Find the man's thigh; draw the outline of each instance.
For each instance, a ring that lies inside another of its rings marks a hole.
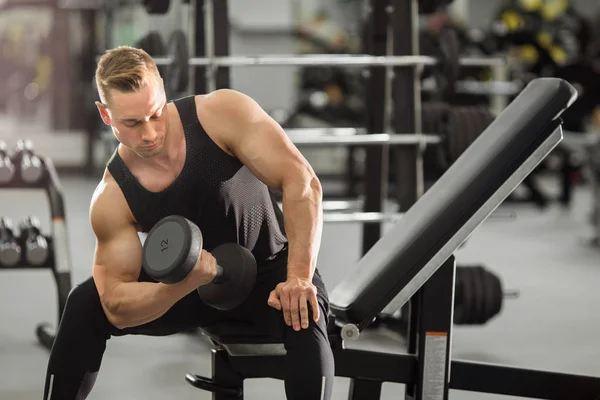
[[[245,303],[233,312],[233,318],[241,322],[245,322],[252,325],[252,331],[260,335],[268,335],[282,340],[286,327],[282,311],[277,310],[268,305],[267,301],[272,290],[274,290],[279,283],[287,281],[287,255],[280,259],[264,265],[259,266],[255,288]],[[329,311],[329,303],[328,294],[319,272],[317,270],[313,278],[313,283],[317,289],[317,298],[320,308],[320,314],[326,325]]]

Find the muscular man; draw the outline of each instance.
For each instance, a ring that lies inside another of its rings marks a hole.
[[[46,379],[44,398],[52,400],[86,399],[98,375],[107,340],[112,336],[135,334],[159,336],[172,334],[195,327],[207,326],[224,319],[237,320],[280,339],[286,347],[285,391],[288,399],[330,399],[334,373],[333,358],[327,335],[328,296],[316,266],[322,230],[321,187],[314,172],[280,127],[251,98],[233,90],[219,90],[206,95],[192,96],[167,103],[163,82],[153,60],[144,51],[128,47],[119,47],[104,54],[97,67],[96,80],[100,101],[97,105],[102,120],[111,127],[119,143],[93,196],[90,212],[90,222],[97,241],[91,278],[77,286],[70,293],[50,356]],[[180,283],[165,284],[152,281],[142,270],[142,248],[138,232],[148,232],[161,218],[174,214],[181,215],[195,222],[203,233],[205,249],[190,275]],[[251,250],[258,262],[258,276],[253,292],[244,304],[232,311],[218,311],[201,302],[195,288],[210,282],[215,275],[215,260],[209,251],[224,242],[235,242]],[[271,195],[270,189],[282,191],[284,216]]]

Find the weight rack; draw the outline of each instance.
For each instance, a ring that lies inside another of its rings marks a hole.
[[[42,165],[42,177],[33,183],[25,182],[20,175],[20,169],[16,168],[13,178],[7,183],[0,183],[0,190],[22,189],[39,190],[44,190],[49,203],[52,235],[43,235],[48,244],[48,256],[43,264],[34,266],[22,261],[12,266],[0,266],[0,270],[33,269],[51,269],[57,289],[58,305],[58,312],[57,327],[61,320],[67,299],[71,289],[71,277],[72,265],[68,243],[68,233],[66,223],[63,189],[53,162],[50,158],[37,155]],[[36,327],[36,334],[41,344],[50,351],[55,337],[55,331],[50,323],[42,322]]]

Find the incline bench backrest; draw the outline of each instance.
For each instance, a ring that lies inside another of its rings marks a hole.
[[[332,312],[341,323],[355,324],[362,330],[412,281],[411,293],[415,292],[477,227],[465,225],[486,204],[486,218],[505,198],[491,198],[524,163],[554,133],[557,137],[544,151],[538,162],[561,140],[559,115],[573,103],[577,95],[575,89],[566,81],[555,78],[540,78],[530,82],[527,86],[445,173],[364,256],[346,278],[333,289],[330,296]],[[457,232],[467,226],[469,233],[458,243],[451,243],[455,246],[441,261],[435,258],[443,247],[446,253],[449,241]],[[424,277],[422,271],[433,260],[438,264]],[[511,192],[519,182],[510,182]],[[490,198],[495,201],[493,208],[489,209]],[[530,172],[536,165],[528,165]]]

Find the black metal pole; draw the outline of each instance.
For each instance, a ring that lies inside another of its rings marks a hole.
[[[95,27],[97,15],[97,11],[93,9],[81,10],[82,22],[82,26],[87,28],[84,36],[85,45],[81,47],[88,50],[83,52],[81,57],[82,65],[82,75],[83,82],[89,85],[94,79],[96,68],[96,58],[98,51],[96,44],[97,40]],[[86,175],[90,176],[95,173],[94,151],[99,135],[99,121],[96,108],[94,104],[95,94],[90,90],[84,101],[85,101],[84,114],[87,115],[84,122],[84,130],[86,133],[86,161],[84,169]],[[106,29],[112,29],[112,26],[107,26]],[[110,43],[106,43],[105,46],[110,46]]]
[[[194,10],[194,28],[195,32],[194,34],[193,57],[206,57],[206,48],[205,39],[206,35],[205,28],[205,23],[204,0],[196,0],[193,8]],[[193,68],[194,94],[203,94],[207,92],[206,67],[201,66],[197,66]]]
[[[387,166],[384,155],[387,150],[383,147],[373,146],[366,149],[366,155],[364,179],[365,200],[363,207],[363,212],[380,212],[382,208],[383,192],[387,185],[387,176],[383,173]],[[386,104],[386,86],[388,81],[386,75],[386,68],[373,66],[363,71],[366,75],[366,94],[367,114],[366,128],[368,133],[383,133],[385,128]],[[369,0],[366,12],[367,16],[365,25],[364,44],[365,53],[380,56],[387,55],[388,39],[388,16],[387,12],[388,0]],[[381,237],[381,223],[364,223],[363,228],[363,236],[362,251],[364,255]]]
[[[417,120],[417,110],[420,114],[420,93],[418,68],[395,67],[392,87],[394,132],[400,134],[404,133],[409,134],[420,132],[420,125]],[[396,146],[393,150],[394,162],[396,173],[396,195],[399,207],[401,212],[405,211],[415,203],[422,192],[422,161],[417,147],[406,147]],[[417,12],[418,6],[416,0],[391,0],[391,18],[393,30],[393,54],[398,56],[413,55],[418,55],[418,16]]]
[[[423,286],[417,293],[411,307],[411,322],[409,329],[408,353],[417,354],[418,366],[417,379],[411,384],[406,384],[406,397],[414,400],[437,399],[447,400],[449,389],[451,339],[453,324],[453,313],[455,278],[455,257],[452,255]]]
[[[223,56],[229,56],[230,44],[230,25],[228,15],[228,0],[218,0],[213,2],[213,7],[214,55],[218,57]],[[216,72],[216,89],[226,88],[230,87],[230,67],[220,67]]]

